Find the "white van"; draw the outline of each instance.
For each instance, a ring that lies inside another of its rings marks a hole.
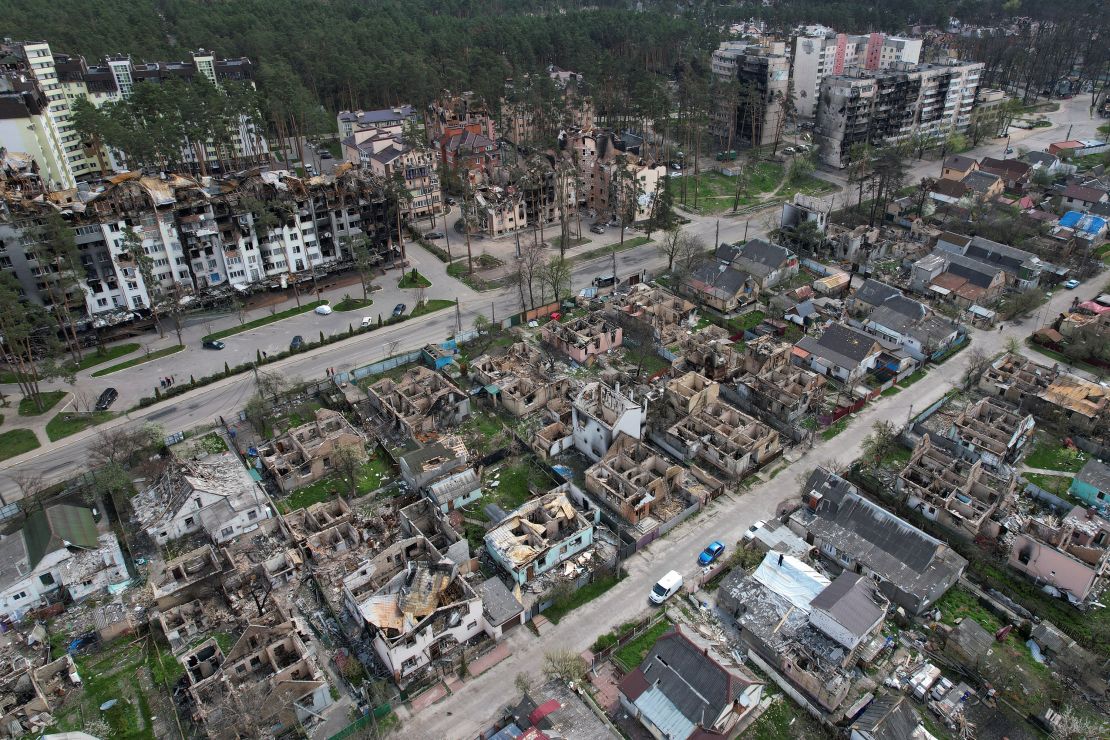
[[[649,596],[649,600],[655,604],[661,604],[677,592],[683,586],[683,580],[681,575],[677,572],[672,570],[663,576],[654,586]]]

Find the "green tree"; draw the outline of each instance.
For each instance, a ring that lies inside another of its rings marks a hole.
[[[159,313],[159,303],[163,294],[160,281],[156,277],[154,271],[154,260],[146,251],[142,243],[142,237],[135,229],[128,227],[124,229],[121,245],[121,253],[117,259],[124,271],[131,269],[136,270],[141,278],[147,295],[147,302],[152,314],[161,337],[165,337],[165,331]]]
[[[40,413],[46,409],[41,397],[40,383],[45,380],[59,378],[71,383],[74,379],[73,365],[66,365],[59,360],[64,351],[55,333],[55,325],[44,308],[20,297],[20,286],[11,272],[2,272],[0,276],[0,332],[10,368],[24,396],[32,399]]]

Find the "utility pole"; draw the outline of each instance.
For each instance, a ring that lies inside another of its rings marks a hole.
[[[748,238],[748,232],[750,221],[746,219],[745,224],[744,241],[746,242]]]
[[[719,228],[720,220],[719,217],[716,221],[716,225],[714,245],[713,246],[715,252],[718,247],[720,243],[719,240]]]
[[[491,301],[491,324],[495,324],[496,323],[495,314],[495,302]]]
[[[1071,138],[1071,134],[1073,126],[1073,125],[1069,124],[1068,132],[1065,138],[1066,140],[1070,140]]]
[[[458,300],[456,297],[455,306],[456,308],[457,332],[461,332],[461,314]]]

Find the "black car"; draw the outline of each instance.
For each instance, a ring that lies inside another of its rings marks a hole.
[[[444,238],[444,233],[437,231],[430,231],[425,234],[423,238],[430,240],[435,240]]]
[[[295,335],[292,340],[290,344],[290,351],[294,351],[302,348],[305,344],[303,337],[300,335]]]
[[[95,410],[100,411],[106,411],[118,397],[118,391],[113,387],[109,387],[102,392],[98,398],[95,405]]]
[[[330,152],[326,151],[324,153],[320,154],[320,158],[323,160],[333,159],[333,155]]]
[[[401,316],[405,313],[406,307],[405,303],[400,303],[395,306],[392,315],[393,317],[397,317]]]
[[[447,205],[452,206],[456,205],[458,203],[457,202],[455,198],[448,198],[446,201]]]
[[[206,349],[217,350],[222,350],[225,346],[224,342],[217,340],[206,340],[202,342],[202,347]]]

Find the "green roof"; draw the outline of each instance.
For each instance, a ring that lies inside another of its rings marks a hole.
[[[90,509],[67,505],[56,505],[44,510],[40,509],[29,516],[23,527],[23,533],[26,545],[30,567],[34,568],[46,554],[65,547],[67,543],[81,548],[94,549],[98,547],[98,533]]]

